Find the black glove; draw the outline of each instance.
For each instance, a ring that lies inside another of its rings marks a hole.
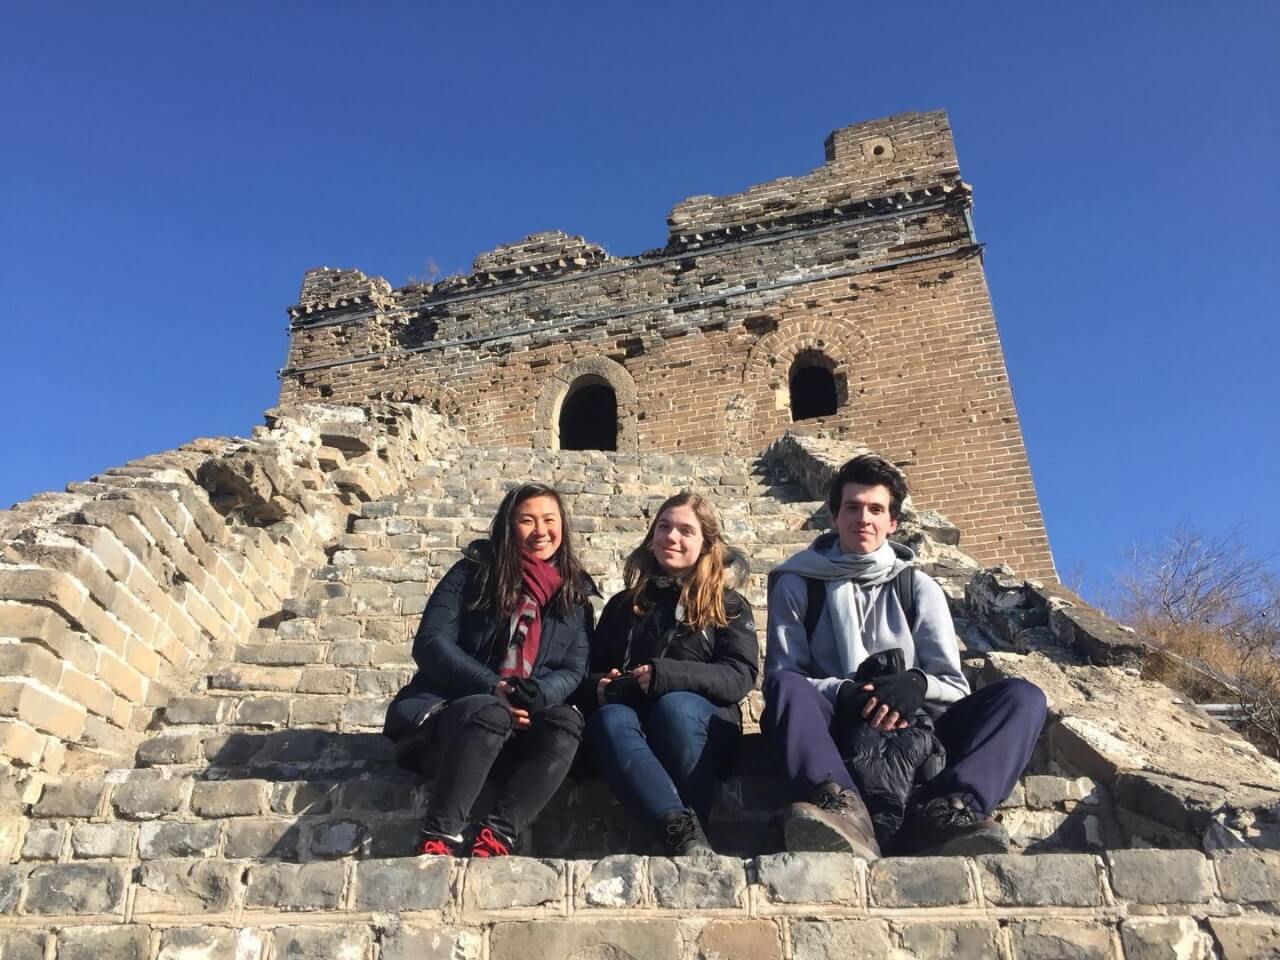
[[[547,705],[546,696],[536,681],[527,678],[509,677],[505,681],[512,690],[507,696],[513,707],[527,710],[531,715],[541,710]]]
[[[638,681],[630,675],[624,675],[614,679],[609,683],[605,685],[603,697],[606,704],[620,704],[636,708],[645,702],[645,694]]]
[[[888,706],[890,712],[897,711],[901,719],[909,719],[923,704],[927,686],[927,678],[921,671],[911,670],[904,673],[896,673],[877,677],[865,683],[850,681],[843,683],[837,693],[836,711],[838,717],[848,723],[857,724],[870,719],[861,715],[870,699],[874,698],[877,702],[877,711],[880,705]],[[869,684],[873,689],[863,690]]]

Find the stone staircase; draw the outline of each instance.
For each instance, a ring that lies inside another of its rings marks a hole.
[[[0,885],[0,957],[311,957],[523,957],[536,950],[567,957],[1157,957],[1251,957],[1249,943],[1280,944],[1280,926],[1254,914],[1280,903],[1280,859],[1252,850],[1211,861],[1195,850],[1131,850],[1105,785],[1063,762],[1046,739],[1026,776],[999,812],[1017,843],[1014,855],[970,860],[886,860],[869,866],[850,857],[778,853],[768,822],[785,797],[757,732],[758,692],[748,701],[743,763],[718,796],[712,840],[722,857],[673,861],[656,856],[647,833],[630,824],[600,779],[577,769],[530,833],[519,858],[487,864],[410,857],[413,835],[430,799],[430,780],[399,769],[379,732],[386,703],[411,674],[410,641],[431,588],[471,539],[482,537],[505,489],[523,479],[553,479],[568,500],[579,557],[606,597],[619,589],[623,557],[639,542],[657,504],[678,489],[693,488],[716,503],[729,541],[751,560],[745,592],[764,631],[765,573],[824,527],[825,507],[776,459],[461,448],[421,462],[401,492],[363,501],[324,552],[325,562],[302,570],[288,597],[239,640],[214,642],[151,721],[132,765],[72,774],[31,789]],[[961,615],[966,613],[963,582],[941,561],[935,567]],[[1001,648],[1000,638],[970,625],[964,632],[982,649]]]

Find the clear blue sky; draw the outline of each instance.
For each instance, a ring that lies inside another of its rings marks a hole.
[[[830,129],[908,109],[948,109],[965,178],[976,187],[975,219],[1033,470],[1061,572],[1087,567],[1090,587],[1102,582],[1131,544],[1189,520],[1214,533],[1241,522],[1259,550],[1279,543],[1277,236],[1280,232],[1280,7],[1274,3],[865,4],[722,3],[5,3],[0,45],[0,274],[6,404],[0,413],[0,505],[200,436],[247,433],[274,402],[286,345],[286,312],[307,267],[351,265],[400,285],[435,262],[444,272],[466,269],[477,252],[555,227],[628,255],[663,244],[668,209],[687,195],[726,192],[817,167]]]

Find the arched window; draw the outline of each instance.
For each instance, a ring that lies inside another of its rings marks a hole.
[[[836,381],[829,359],[820,354],[806,352],[797,357],[792,369],[789,382],[791,415],[792,422],[836,414],[838,407],[838,394]]]
[[[618,406],[614,389],[603,377],[587,373],[574,380],[563,400],[558,419],[559,448],[567,450],[616,450],[618,437]]]

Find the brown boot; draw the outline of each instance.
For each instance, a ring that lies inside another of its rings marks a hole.
[[[869,814],[861,798],[856,791],[844,788],[832,781],[826,781],[815,789],[809,802],[795,803],[786,811],[783,829],[786,850],[793,852],[848,852],[867,860],[879,859],[880,853]]]

